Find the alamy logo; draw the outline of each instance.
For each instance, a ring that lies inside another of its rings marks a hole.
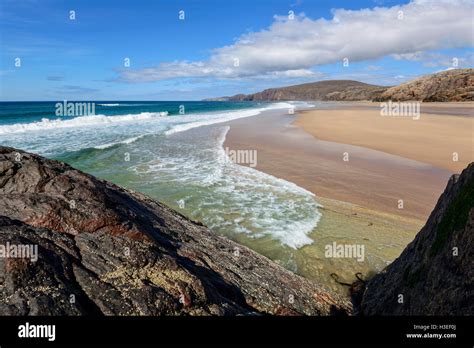
[[[339,244],[335,242],[331,244],[327,244],[325,247],[325,258],[355,258],[358,262],[363,262],[365,257],[365,246],[361,244]]]
[[[244,164],[248,165],[253,168],[256,167],[257,163],[257,151],[255,150],[231,150],[227,147],[226,146],[225,151],[228,160],[236,164]]]
[[[380,104],[381,110],[381,116],[402,117],[412,117],[414,121],[420,119],[420,102],[392,102],[391,100],[387,103],[385,102]]]
[[[61,103],[59,102],[55,104],[56,111],[55,112],[56,116],[84,116],[95,115],[95,103],[79,102],[68,102],[65,100]]]
[[[55,325],[43,325],[29,324],[27,321],[25,324],[18,327],[18,338],[46,338],[50,341],[55,341]]]
[[[0,258],[26,258],[31,260],[32,262],[36,262],[38,259],[38,245],[22,244],[11,244],[8,242],[5,244],[0,244]]]

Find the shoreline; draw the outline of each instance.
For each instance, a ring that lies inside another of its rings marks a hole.
[[[337,293],[346,294],[348,289],[336,283],[331,277],[332,272],[338,275],[340,281],[351,283],[356,273],[361,272],[365,278],[380,272],[390,263],[395,260],[425,224],[453,172],[450,170],[415,160],[365,147],[318,139],[296,124],[303,115],[313,112],[338,112],[341,107],[337,105],[330,109],[303,111],[292,115],[281,112],[272,112],[220,124],[229,127],[223,146],[227,150],[257,150],[258,160],[255,169],[295,184],[315,194],[316,201],[322,206],[318,208],[321,218],[316,228],[308,236],[315,242],[298,249],[293,255],[298,274],[315,281],[321,281]],[[352,259],[331,259],[326,257],[324,248],[332,243],[364,245],[366,256],[364,263]],[[273,252],[261,248],[258,243],[254,246],[258,252],[275,260]],[[350,161],[343,162],[343,152],[350,152]],[[403,209],[398,208],[399,199],[403,199]]]
[[[222,142],[218,141],[220,151],[229,148],[233,150],[254,150],[258,155],[255,170],[286,181],[314,194],[315,200],[323,207],[311,208],[306,212],[309,216],[319,211],[321,216],[316,226],[304,234],[312,241],[294,250],[272,234],[256,239],[244,233],[229,233],[225,228],[221,233],[242,245],[247,246],[290,270],[311,280],[319,282],[341,294],[346,294],[348,289],[334,282],[330,275],[336,272],[342,282],[353,282],[355,273],[361,272],[365,277],[379,272],[395,259],[421,228],[446,184],[451,172],[413,160],[358,146],[320,140],[293,124],[302,114],[289,114],[287,109],[264,110],[261,114],[208,124],[202,124],[169,134],[173,139],[172,143],[199,149],[196,145],[195,140],[205,141],[220,135],[222,128],[229,127],[227,135]],[[367,257],[362,263],[353,258],[327,258],[324,247],[333,243],[364,246]],[[166,196],[165,203],[180,211],[178,200],[184,198],[172,190],[138,184],[131,189],[148,194],[160,201]],[[283,228],[283,234],[293,237],[301,227],[298,219],[294,225],[281,224],[271,216],[273,222],[268,229]],[[250,192],[255,192],[253,204],[258,206],[268,202],[267,196],[259,196],[260,188],[252,183]],[[199,214],[192,213],[193,202],[187,202],[186,208],[194,220],[201,221]],[[294,209],[298,214],[306,208],[304,202],[294,200],[297,204]],[[397,201],[401,196],[405,202],[404,210],[397,207]],[[106,178],[120,184],[124,177]],[[342,157],[345,152],[350,153],[350,161],[345,162]],[[159,146],[153,142],[154,138],[150,137],[142,141]],[[234,224],[239,224],[230,212],[228,216]],[[327,107],[337,108],[338,104],[328,102]],[[107,150],[111,153],[119,151],[120,147]],[[264,215],[273,214],[270,208]],[[130,146],[143,146],[138,143]],[[239,176],[236,182],[244,178]],[[158,164],[154,160],[151,165]]]
[[[338,275],[340,281],[350,283],[355,280],[354,275],[360,271],[365,278],[381,271],[396,258],[417,233],[426,221],[424,216],[430,213],[438,197],[433,197],[433,206],[426,207],[426,213],[417,206],[420,202],[407,201],[407,207],[418,207],[414,211],[406,209],[405,214],[400,214],[397,208],[389,208],[391,201],[384,196],[392,191],[386,189],[376,194],[377,200],[365,205],[372,192],[362,192],[374,182],[380,187],[380,180],[385,180],[396,166],[401,165],[402,180],[419,169],[424,177],[434,168],[417,162],[371,150],[352,146],[355,167],[352,169],[340,160],[341,144],[318,141],[291,123],[299,116],[280,113],[268,113],[245,119],[236,120],[220,125],[230,127],[224,142],[224,148],[235,149],[256,149],[258,154],[257,170],[292,183],[315,194],[315,200],[321,205],[317,210],[322,214],[317,226],[308,236],[315,242],[292,252],[296,273],[314,281],[322,282],[328,287],[341,294],[347,294],[347,288],[335,282],[331,276],[332,272]],[[325,247],[334,243],[363,245],[366,257],[364,261],[360,262],[353,258],[330,259],[325,256]],[[278,253],[256,242],[248,246],[272,259],[278,259]],[[439,184],[441,193],[450,174],[442,171],[431,177],[434,184]],[[418,176],[416,181],[410,181],[404,190],[412,190],[422,177]],[[350,182],[358,177],[362,178],[360,190]],[[429,192],[425,189],[418,192],[422,197]],[[236,235],[235,240],[240,243],[242,238]],[[389,165],[388,173],[384,165]],[[345,168],[347,173],[340,172]],[[364,155],[370,158],[364,160]],[[370,169],[375,172],[370,175]]]
[[[291,115],[280,113],[261,114],[257,117],[236,120],[220,124],[230,127],[223,147],[233,150],[257,150],[258,160],[255,169],[291,182],[313,193],[318,197],[354,204],[369,209],[413,219],[424,222],[430,213],[452,172],[448,170],[410,159],[363,147],[315,139],[313,136],[294,124],[301,114]],[[404,209],[398,209],[398,199],[404,199]],[[350,154],[349,161],[344,163],[343,156],[346,151]]]

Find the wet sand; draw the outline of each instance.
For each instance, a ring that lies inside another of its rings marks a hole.
[[[364,208],[414,219],[424,222],[433,208],[439,196],[443,190],[452,171],[415,160],[363,147],[318,139],[294,124],[299,116],[273,113],[229,122],[230,129],[224,146],[230,149],[248,149],[257,150],[258,157],[256,169],[292,182],[314,193],[318,196],[358,205]],[[323,109],[322,113],[331,111]]]
[[[398,145],[389,148],[392,153],[378,150],[377,146],[392,146],[388,136],[374,137],[366,147],[349,144],[349,136],[364,140],[365,132],[389,131],[385,129],[387,123],[373,122],[373,111],[379,115],[380,105],[372,103],[342,103],[323,105],[324,110],[305,112],[298,115],[290,115],[275,111],[226,123],[230,127],[224,146],[231,150],[257,150],[257,169],[272,175],[292,182],[316,194],[322,216],[317,228],[308,235],[315,242],[300,249],[288,251],[262,240],[257,239],[250,241],[239,235],[235,239],[276,261],[289,257],[283,253],[291,253],[295,272],[343,294],[347,294],[347,287],[338,284],[331,278],[331,273],[336,273],[341,281],[350,282],[355,280],[355,273],[360,272],[366,277],[380,271],[397,257],[425,223],[446,185],[449,178],[458,167],[452,165],[444,158],[437,162],[431,157],[431,164],[419,151],[427,151],[433,146],[432,156],[444,145],[449,152],[454,146],[464,156],[472,140],[470,136],[467,148],[463,141],[470,130],[469,118],[465,117],[471,110],[466,104],[453,107],[430,105],[430,118],[422,124],[424,133],[410,132],[411,124],[405,128],[406,123],[400,123],[400,127],[391,132],[392,138],[401,135]],[[364,245],[365,257],[363,263],[351,258],[328,258],[325,254],[325,247],[331,243]],[[444,127],[446,132],[445,136],[430,142],[430,137],[438,136]],[[322,140],[320,129],[329,129],[325,134],[327,140]],[[344,120],[346,129],[339,129],[338,120]],[[451,126],[445,118],[460,123]],[[451,132],[462,129],[457,137]],[[411,157],[405,152],[409,146],[411,150]],[[462,161],[459,166],[465,167]]]

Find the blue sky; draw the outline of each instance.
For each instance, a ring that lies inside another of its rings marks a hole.
[[[397,84],[421,75],[458,67],[472,67],[472,25],[473,3],[467,0],[433,1],[422,0],[408,1],[369,0],[365,1],[267,0],[240,1],[196,0],[98,0],[64,1],[32,0],[3,0],[0,6],[0,100],[193,100],[202,98],[255,92],[265,88],[328,79],[352,79],[382,85]],[[179,10],[184,10],[185,20],[179,20]],[[130,58],[130,66],[124,66],[124,58]],[[75,20],[70,19],[70,10],[75,11]],[[22,66],[15,66],[18,57]],[[345,57],[349,64],[343,65]]]

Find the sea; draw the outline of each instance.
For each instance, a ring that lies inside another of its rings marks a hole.
[[[62,102],[0,102],[0,145],[13,147],[63,161],[81,170],[112,182],[144,193],[166,204],[192,219],[200,221],[217,233],[236,239],[244,238],[247,246],[257,241],[271,243],[271,248],[282,248],[278,261],[289,269],[296,270],[296,265],[292,263],[291,251],[301,248],[314,242],[309,234],[316,229],[321,215],[316,197],[310,192],[292,183],[261,172],[249,166],[241,165],[229,159],[223,146],[229,127],[223,123],[245,117],[255,117],[270,110],[285,112],[311,107],[315,105],[301,102],[216,102],[186,101],[178,102],[95,101],[93,115],[78,115],[75,109],[68,113],[68,106],[75,106],[74,101]]]
[[[322,206],[323,199],[293,183],[259,171],[250,163],[240,163],[225,147],[225,140],[231,126],[229,121],[250,117],[259,117],[270,113],[285,114],[313,108],[331,108],[331,103],[282,102],[152,101],[95,101],[85,106],[84,102],[62,101],[56,102],[0,102],[0,145],[13,147],[63,161],[78,169],[127,188],[141,192],[169,206],[193,220],[202,222],[216,233],[227,237],[264,255],[291,271],[313,280],[342,294],[347,294],[347,288],[333,280],[333,273],[346,283],[354,280],[354,273],[361,272],[365,275],[380,271],[395,258],[412,238],[410,231],[401,233],[403,227],[387,223],[381,218],[370,215],[378,221],[379,226],[376,231],[354,213],[352,205],[340,201],[337,209]],[[365,256],[363,263],[354,258],[336,258],[327,256],[327,246],[335,244],[365,245]],[[259,162],[257,153],[249,157]],[[85,110],[93,113],[84,115]],[[247,126],[253,126],[250,119]]]

